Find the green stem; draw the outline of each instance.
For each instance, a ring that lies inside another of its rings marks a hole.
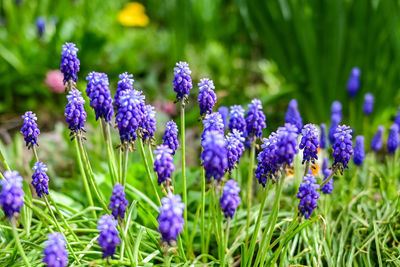
[[[251,215],[252,195],[253,173],[255,157],[255,149],[256,143],[254,139],[251,144],[250,162],[249,169],[247,185],[247,214],[246,229],[245,248],[249,247],[248,246],[249,236],[249,231],[251,219]]]
[[[15,223],[15,219],[13,218],[12,217],[10,221],[12,228],[13,236],[20,254],[25,264],[25,266],[30,267],[31,267],[31,265],[27,257],[21,244],[17,230]]]
[[[205,189],[206,185],[205,176],[205,172],[204,168],[202,168],[201,177],[201,233],[200,238],[201,236],[201,242],[202,254],[206,254],[206,250],[205,233]],[[203,263],[205,259],[206,261],[206,258],[203,258]]]
[[[121,181],[122,186],[125,186],[126,182],[127,171],[128,167],[128,148],[126,145],[123,150],[122,164],[122,168]]]
[[[131,263],[130,266],[136,266],[136,262],[132,254],[132,253],[131,249],[126,249],[128,256],[129,259]],[[123,241],[126,245],[126,248],[130,248],[129,244],[130,244],[127,239],[126,235],[122,233],[123,231],[123,230],[120,226],[119,228],[119,232],[121,232],[121,236]]]
[[[116,171],[115,160],[114,152],[113,151],[111,137],[109,127],[110,129],[109,123],[108,123],[103,119],[105,118],[101,118],[100,122],[102,122],[100,124],[104,139],[106,148],[108,165],[109,166],[109,170],[113,186],[116,182],[118,180]]]
[[[329,176],[321,183],[320,188],[320,189],[328,183],[333,177],[335,173],[333,171],[332,174]]]
[[[183,191],[183,203],[185,204],[184,211],[184,223],[185,221],[184,228],[184,232],[185,240],[188,241],[188,230],[187,209],[187,188],[186,173],[185,146],[185,115],[184,102],[182,102],[181,107],[181,155],[182,169]]]
[[[140,147],[141,155],[143,159],[148,177],[151,183],[153,190],[154,191],[157,198],[157,201],[158,205],[161,205],[160,197],[159,196],[156,185],[155,185],[153,177],[151,172],[150,169],[146,156],[144,149],[143,141],[140,138],[138,139]]]
[[[148,144],[148,152],[150,156],[150,166],[153,166],[154,164],[153,152],[151,146],[152,148],[150,141]]]
[[[227,219],[225,235],[225,240],[223,248],[224,249],[223,254],[224,255],[222,263],[222,267],[224,267],[226,262],[226,258],[225,255],[228,248],[229,239],[230,223],[230,218]]]
[[[224,246],[225,246],[224,231],[222,225],[222,220],[220,204],[219,197],[220,197],[218,188],[216,183],[214,186],[214,193],[216,194],[216,198],[215,200],[216,204],[216,208],[217,220],[218,221],[217,225],[218,229],[217,227],[220,237],[219,249],[220,257],[220,262],[224,263],[225,259],[225,255]]]
[[[5,158],[0,148],[0,159],[4,166],[6,170],[10,171],[11,170],[8,164],[7,163]]]
[[[78,137],[76,137],[74,141],[75,145],[76,155],[79,167],[83,180],[85,190],[89,203],[90,206],[94,207],[94,203],[91,192],[89,186],[88,180],[85,172],[84,169],[80,152],[78,141]],[[96,211],[94,210],[92,210],[92,214],[93,218],[97,219]]]
[[[36,162],[39,162],[39,158],[37,153],[36,148],[35,146],[32,146],[32,149],[34,157]]]

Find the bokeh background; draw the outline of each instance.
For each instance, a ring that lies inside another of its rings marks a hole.
[[[369,121],[375,130],[377,125],[388,122],[395,116],[400,102],[400,31],[399,2],[392,0],[381,1],[377,0],[356,1],[352,0],[305,1],[283,0],[278,1],[240,0],[171,0],[167,1],[153,0],[139,2],[92,0],[1,0],[0,5],[0,131],[3,141],[11,140],[12,133],[20,127],[20,115],[27,110],[32,110],[38,114],[42,131],[53,130],[57,121],[62,121],[65,97],[60,91],[59,73],[53,71],[59,68],[61,45],[67,41],[75,42],[79,49],[78,56],[81,61],[78,86],[83,91],[86,87],[85,78],[91,70],[108,73],[113,93],[120,73],[127,71],[134,74],[135,88],[143,90],[147,98],[160,110],[172,117],[176,115],[172,85],[173,68],[176,61],[185,60],[190,64],[195,85],[203,76],[214,80],[219,105],[246,104],[254,97],[262,99],[270,131],[282,122],[289,99],[296,98],[304,121],[317,123],[329,121],[330,105],[335,99],[343,103],[344,122],[361,127],[362,117],[362,104],[365,93],[370,92],[375,95],[375,109]],[[361,86],[353,103],[355,110],[350,122],[349,110],[350,102],[346,86],[351,69],[356,66],[361,69]],[[198,112],[195,95],[199,89],[195,86],[188,110],[188,126],[197,124]]]

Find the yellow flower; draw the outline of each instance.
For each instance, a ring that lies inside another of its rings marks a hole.
[[[136,26],[143,27],[148,25],[149,21],[149,17],[147,16],[145,12],[145,8],[141,3],[135,2],[128,2],[124,7],[118,14],[118,21],[119,21],[121,25],[126,26],[131,26],[129,27]]]

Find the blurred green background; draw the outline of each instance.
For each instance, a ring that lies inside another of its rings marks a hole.
[[[40,116],[42,129],[54,128],[54,118],[62,119],[65,96],[50,89],[46,77],[47,71],[59,68],[61,45],[67,41],[76,43],[79,49],[78,56],[81,61],[78,87],[82,90],[86,89],[85,77],[92,70],[108,73],[113,92],[120,73],[127,71],[134,74],[135,88],[143,90],[147,99],[162,106],[175,98],[172,88],[173,68],[176,61],[186,60],[192,69],[194,85],[204,76],[214,80],[218,97],[218,105],[247,104],[250,99],[256,97],[263,101],[268,123],[272,128],[282,123],[288,100],[297,98],[304,121],[325,122],[329,121],[330,105],[335,99],[342,102],[347,124],[349,100],[346,84],[351,68],[357,65],[361,70],[361,87],[355,99],[356,113],[351,123],[356,127],[362,119],[362,104],[365,93],[370,92],[375,95],[375,110],[372,116],[372,124],[377,125],[390,120],[396,113],[400,98],[400,32],[399,1],[311,0],[307,1],[287,0],[272,1],[246,0],[171,0],[167,1],[153,0],[139,2],[92,0],[29,0],[1,0],[0,6],[0,122],[3,128],[12,128],[14,119],[27,110],[33,110]],[[197,123],[198,113],[196,100],[197,86],[194,87],[188,114],[189,124]],[[39,35],[36,22],[39,17],[45,21],[43,36]]]

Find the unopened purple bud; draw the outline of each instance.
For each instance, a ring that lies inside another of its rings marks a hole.
[[[156,130],[156,113],[155,108],[151,105],[146,105],[144,109],[144,121],[142,126],[143,136],[142,134],[142,139],[145,141],[147,141],[153,138]]]
[[[266,119],[265,115],[262,110],[262,105],[261,101],[257,99],[253,99],[249,105],[248,106],[249,109],[246,115],[246,135],[252,142],[254,137],[257,138],[261,138],[263,129],[267,127],[267,125],[265,121]]]
[[[333,116],[336,115],[340,116],[339,117],[339,121],[343,120],[342,119],[342,104],[338,101],[334,101],[331,106],[331,120],[333,120]]]
[[[69,125],[69,129],[71,130],[71,135],[72,133],[76,134],[80,131],[84,131],[84,124],[86,120],[87,115],[85,111],[84,106],[85,101],[81,95],[81,92],[77,89],[73,88],[75,89],[70,90],[67,96],[68,102],[65,109],[65,113],[66,121]]]
[[[204,78],[200,80],[200,83],[198,83],[199,88],[199,92],[198,99],[200,110],[200,115],[203,116],[204,114],[208,114],[212,113],[213,108],[217,100],[217,97],[214,91],[216,89],[212,80],[207,78]]]
[[[298,107],[297,101],[294,99],[292,99],[289,103],[287,111],[285,117],[285,122],[288,123],[289,123],[297,127],[298,131],[298,133],[300,133],[302,128],[303,128],[303,123],[302,118],[299,112]]]
[[[154,162],[154,171],[157,173],[158,177],[158,184],[160,185],[165,181],[170,180],[172,173],[175,169],[175,166],[173,162],[172,151],[168,146],[164,145],[159,145],[161,146],[157,146],[157,148],[154,152],[156,156]]]
[[[357,136],[355,140],[355,143],[353,160],[356,165],[361,166],[363,162],[365,157],[364,140],[364,136]]]
[[[43,162],[39,161],[34,164],[33,168],[32,168],[34,172],[32,176],[32,184],[36,191],[37,195],[41,198],[43,194],[45,194],[49,195],[49,190],[48,192],[49,184],[49,178],[47,174],[48,168]]]
[[[352,155],[353,155],[353,149],[352,134],[351,136],[352,131],[351,128],[345,125],[341,125],[337,127],[335,135],[335,141],[332,147],[333,149],[334,167],[335,167],[342,172],[343,170],[344,169],[348,167],[348,164]]]
[[[370,93],[366,93],[368,94],[365,94],[363,107],[363,111],[365,115],[369,115],[373,112],[374,104],[374,96]]]
[[[37,33],[38,31],[38,36],[41,38],[43,36],[45,29],[46,22],[44,17],[38,17],[35,22],[36,23]]]
[[[26,145],[29,148],[33,147],[37,142],[38,135],[40,134],[40,131],[36,122],[37,120],[36,114],[31,111],[27,111],[22,117],[23,121],[23,125],[20,131],[23,135]]]
[[[323,122],[320,126],[320,147],[321,149],[325,149],[326,147],[326,127],[324,123]]]
[[[192,84],[191,71],[187,62],[180,62],[176,63],[176,67],[174,68],[174,72],[175,78],[174,76],[173,83],[174,91],[175,91],[177,95],[176,94],[177,101],[182,101],[180,100],[186,101],[189,95],[189,93],[193,86]]]
[[[318,158],[317,154],[318,152],[319,143],[318,130],[316,126],[312,124],[306,124],[302,130],[302,136],[303,134],[299,147],[301,149],[303,149],[303,163],[306,162],[310,162],[314,163]]]
[[[228,135],[226,138],[226,147],[228,155],[228,170],[230,171],[234,168],[235,168],[239,161],[245,149],[244,143],[245,139],[242,135],[243,134],[235,129],[234,128],[233,132],[228,133]]]
[[[113,104],[112,106],[113,101],[111,97],[111,93],[110,93],[108,76],[104,73],[94,72],[90,72],[86,78],[88,81],[86,92],[90,100],[90,106],[95,110],[96,120],[103,117],[106,122],[110,122],[112,117],[114,113]]]
[[[390,128],[387,144],[388,151],[391,153],[395,153],[399,145],[399,128],[397,124],[392,124],[392,125]]]
[[[129,203],[127,199],[124,191],[124,187],[121,184],[117,183],[114,186],[110,200],[109,209],[110,209],[112,210],[112,214],[115,219],[118,219],[118,217],[124,220],[126,208]]]
[[[232,133],[234,129],[238,130],[240,132],[245,133],[246,129],[245,112],[244,108],[242,106],[238,105],[235,105],[230,107],[230,112],[229,129]]]
[[[169,147],[172,151],[172,155],[174,155],[179,145],[178,136],[178,128],[175,122],[171,120],[172,121],[167,122],[166,127],[166,129],[163,138],[163,145],[165,145]]]
[[[125,72],[121,74],[120,74],[116,92],[114,98],[115,101],[114,102],[115,107],[118,108],[119,104],[119,99],[123,91],[128,90],[133,90],[133,81],[134,83],[133,75],[126,72]]]
[[[384,126],[379,126],[377,131],[373,138],[372,138],[370,146],[372,150],[377,151],[381,150],[381,149],[383,146],[382,138],[384,129]]]
[[[332,173],[332,171],[328,166],[328,158],[324,158],[322,168],[322,172],[324,179],[323,178],[324,182]],[[331,178],[327,183],[327,184],[322,187],[321,186],[321,191],[325,194],[330,194],[333,190],[333,179]]]
[[[356,94],[359,89],[360,85],[360,78],[361,72],[359,68],[356,67],[352,69],[351,74],[348,80],[347,85],[348,92],[350,97],[353,98],[354,98]]]
[[[229,111],[228,107],[222,106],[218,108],[218,111],[221,115],[224,126],[224,130],[228,128],[229,112]]]

